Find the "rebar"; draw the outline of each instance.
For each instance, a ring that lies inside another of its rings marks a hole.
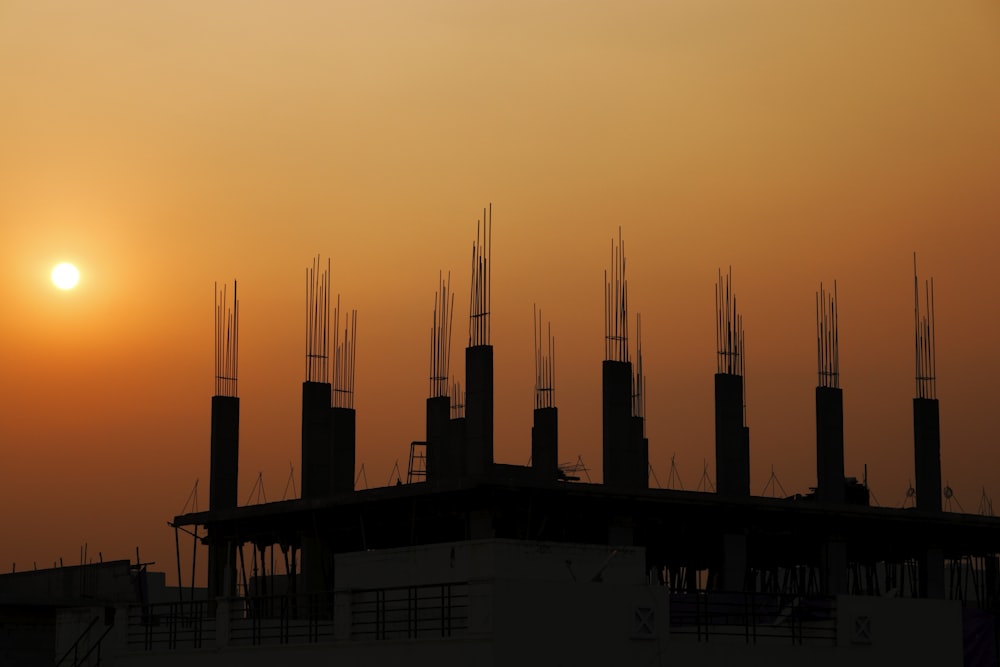
[[[628,341],[628,285],[625,273],[626,264],[621,228],[619,226],[618,243],[612,237],[611,250],[610,279],[607,270],[605,275],[605,360],[625,362],[629,362]]]
[[[535,307],[533,313],[534,346],[535,354],[535,408],[550,408],[555,406],[554,394],[555,384],[555,341],[551,331],[551,322],[546,322],[546,329],[544,334],[540,310]]]
[[[818,383],[819,387],[839,388],[839,330],[837,296],[837,285],[835,280],[832,294],[825,291],[822,282],[816,296],[817,351],[818,355]]]
[[[214,287],[215,297],[215,309],[214,336],[215,340],[214,357],[215,396],[237,397],[238,359],[238,311],[237,284],[234,280],[233,298],[231,306],[228,300],[226,284],[220,292],[217,282]]]
[[[445,280],[439,272],[439,289],[435,295],[435,302],[433,314],[430,341],[430,376],[429,397],[435,397],[448,396],[448,382],[450,370],[450,357],[454,302],[454,295],[450,289],[450,272]]]
[[[490,344],[491,261],[492,203],[484,210],[482,221],[477,221],[477,237],[472,250],[470,301],[469,342],[470,347]]]
[[[313,260],[312,267],[306,269],[306,366],[305,381],[325,383],[329,382],[329,334],[330,312],[330,261],[328,257],[327,268],[320,273],[321,258],[318,254]]]
[[[919,284],[916,260],[916,253],[914,253],[914,303],[915,325],[915,370],[916,398],[936,399],[936,356],[934,302],[934,288],[933,277],[925,282],[924,291],[925,311],[921,313],[920,305]]]

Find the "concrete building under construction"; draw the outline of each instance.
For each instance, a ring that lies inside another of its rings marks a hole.
[[[602,484],[582,482],[559,465],[559,415],[555,397],[555,349],[549,326],[535,318],[535,402],[530,467],[494,463],[494,356],[490,338],[491,210],[484,210],[472,255],[469,325],[464,382],[454,382],[450,372],[454,303],[449,279],[440,280],[433,309],[425,432],[411,446],[406,484],[357,490],[354,388],[356,315],[331,306],[330,266],[316,260],[306,274],[306,363],[302,389],[301,498],[246,506],[237,504],[240,400],[237,394],[238,299],[220,291],[216,309],[216,395],[211,399],[210,508],[172,518],[172,526],[207,559],[208,581],[204,594],[180,587],[175,600],[136,599],[120,605],[114,621],[65,635],[59,649],[90,657],[102,644],[106,663],[116,665],[315,664],[344,660],[352,664],[675,664],[832,665],[935,664],[998,665],[997,613],[1000,608],[1000,518],[943,511],[934,350],[933,288],[928,283],[923,301],[915,278],[916,394],[913,401],[916,508],[894,509],[871,506],[867,487],[844,475],[843,391],[839,384],[837,290],[817,292],[816,486],[812,493],[783,499],[750,494],[750,432],[745,419],[743,326],[730,274],[719,273],[716,303],[715,490],[703,492],[650,488],[640,321],[630,319],[623,239],[613,239],[604,295],[605,353],[602,368]]]

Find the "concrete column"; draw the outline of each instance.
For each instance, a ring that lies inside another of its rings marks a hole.
[[[335,407],[330,409],[331,413],[332,438],[331,487],[333,493],[354,492],[356,448],[356,411],[352,408],[341,408]]]
[[[716,454],[716,488],[720,495],[732,497],[746,497],[750,495],[749,482],[749,439],[748,432],[743,423],[743,379],[740,375],[716,373],[715,378],[715,432]]]
[[[331,407],[331,387],[330,383],[303,382],[302,412],[301,461],[301,498],[324,498],[332,495],[331,472],[333,440],[333,431]]]
[[[630,487],[629,471],[634,465],[634,459],[631,434],[631,412],[632,368],[630,362],[604,360],[602,364],[602,432],[603,483],[609,486]]]
[[[816,498],[821,502],[841,504],[844,502],[844,449],[843,426],[843,396],[841,388],[823,387],[816,387],[817,481]]]
[[[450,415],[450,399],[446,396],[429,397],[426,402],[426,477],[427,481],[435,481],[450,476],[455,476],[449,459],[453,456],[451,444],[449,419]]]
[[[235,508],[237,505],[239,432],[239,398],[226,396],[212,396],[209,506],[210,510]]]
[[[489,345],[480,345],[466,348],[466,404],[465,408],[466,428],[466,451],[467,473],[471,475],[484,475],[493,465],[493,419],[494,415],[493,384],[493,347]]]
[[[555,481],[558,477],[558,409],[553,407],[535,409],[531,434],[532,458],[532,466],[537,479],[545,481]]]
[[[938,512],[942,510],[942,500],[940,448],[939,404],[937,399],[913,398],[916,508],[920,510]]]
[[[239,431],[239,398],[227,396],[213,396],[211,414],[210,475],[209,484],[209,511],[237,508]],[[225,537],[210,531],[208,537],[208,593],[210,599],[221,596],[227,586],[232,590],[235,583],[235,549],[225,541]]]

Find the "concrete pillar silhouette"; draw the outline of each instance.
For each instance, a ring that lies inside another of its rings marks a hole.
[[[937,399],[927,398],[914,398],[913,406],[916,508],[921,510],[937,512],[942,510],[942,500],[940,448],[939,405]]]
[[[843,503],[845,498],[844,493],[844,448],[843,425],[843,398],[842,389],[831,387],[817,387],[815,392],[816,404],[817,489],[816,496],[819,501],[829,503]]]
[[[331,489],[334,494],[354,491],[354,484],[356,453],[356,412],[354,408],[331,407],[332,452],[331,465]]]
[[[749,429],[743,425],[743,378],[739,375],[718,372],[715,376],[715,433],[716,455],[716,490],[720,495],[732,497],[746,497],[750,495],[749,482]]]
[[[535,408],[533,418],[533,424],[531,432],[531,452],[532,466],[537,479],[545,481],[555,481],[558,477],[559,472],[558,463],[558,409],[554,407]]]
[[[493,437],[494,415],[493,384],[493,347],[489,345],[478,345],[466,348],[466,397],[465,408],[466,430],[466,474],[477,476],[486,475],[493,463]]]
[[[634,464],[631,416],[632,386],[632,367],[630,362],[603,360],[602,365],[602,433],[603,479],[605,485],[627,488],[631,486],[630,471]]]
[[[239,432],[239,398],[234,396],[217,396],[212,396],[211,413],[210,474],[209,485],[209,506],[210,512],[237,508]],[[229,541],[214,541],[210,533],[209,544],[208,586],[210,600],[235,591],[236,564],[236,546]]]
[[[426,446],[426,481],[436,481],[441,479],[458,477],[453,461],[454,455],[454,449],[451,445],[451,439],[449,419],[450,415],[450,400],[448,396],[437,396],[426,399],[426,407],[425,438]]]
[[[333,494],[332,470],[333,428],[331,406],[332,384],[307,381],[303,383],[302,402],[301,445],[301,498],[326,498]]]

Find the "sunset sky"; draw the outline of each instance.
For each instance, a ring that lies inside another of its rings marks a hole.
[[[532,306],[537,303],[557,339],[556,402],[560,410],[560,461],[583,457],[595,482],[601,478],[600,393],[604,272],[620,225],[625,241],[632,313],[642,313],[650,463],[665,486],[673,455],[685,488],[696,488],[706,460],[713,474],[714,283],[730,266],[745,325],[752,492],[760,495],[773,471],[789,495],[814,485],[815,291],[838,281],[846,473],[861,478],[864,464],[879,504],[900,507],[912,476],[913,252],[922,278],[935,277],[943,474],[965,511],[976,512],[983,491],[1000,502],[1000,309],[995,275],[1000,234],[1000,5],[994,0],[790,0],[251,2],[64,2],[1,0],[0,5],[0,303],[0,571],[77,562],[84,542],[91,558],[134,558],[136,546],[174,581],[174,535],[165,522],[181,512],[197,478],[200,509],[207,509],[214,283],[240,282],[241,504],[261,472],[268,500],[281,499],[292,465],[298,487],[301,383],[304,378],[304,275],[314,256],[332,257],[332,288],[358,315],[356,393],[358,453],[370,487],[387,484],[395,460],[405,472],[409,443],[423,438],[430,322],[439,271],[451,272],[457,307],[451,369],[463,374],[471,248],[483,207],[493,202],[492,337],[496,363],[496,459],[526,464],[533,402]],[[48,273],[62,260],[80,267],[80,286],[64,293],[53,286]]]

